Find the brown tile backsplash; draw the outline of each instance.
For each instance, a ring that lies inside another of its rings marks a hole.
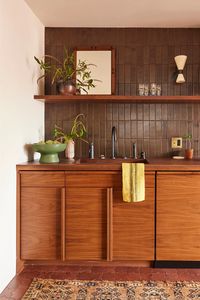
[[[120,95],[137,95],[139,83],[148,83],[155,82],[162,85],[162,95],[200,95],[200,29],[173,28],[169,29],[133,28],[46,28],[45,37],[45,52],[62,58],[64,47],[68,48],[112,46],[116,51],[116,83],[115,94]],[[171,136],[182,136],[189,133],[193,134],[193,145],[195,149],[195,156],[200,156],[199,136],[200,112],[200,104],[158,104],[144,104],[90,103],[68,103],[64,104],[46,104],[45,117],[46,138],[50,137],[51,131],[55,124],[62,126],[65,130],[69,130],[72,119],[79,113],[85,113],[89,141],[93,141],[95,146],[95,155],[105,154],[107,156],[111,156],[111,130],[113,125],[117,127],[117,151],[120,156],[130,156],[132,152],[132,143],[136,142],[138,146],[138,152],[146,151],[148,156],[152,157],[169,156],[171,151],[170,144]],[[179,85],[175,83],[175,75],[176,67],[174,61],[174,55],[184,54],[188,56],[184,72],[186,82]],[[77,156],[88,156],[88,145],[77,140],[76,152]],[[45,83],[45,94],[55,94],[55,87],[51,86],[49,77]]]
[[[112,126],[116,126],[117,130],[117,151],[119,156],[132,156],[132,143],[136,141],[138,148],[138,152],[145,151],[149,157],[169,156],[171,150],[170,145],[172,136],[182,136],[189,133],[193,134],[193,146],[195,146],[195,155],[200,156],[199,140],[200,110],[200,104],[115,104],[97,104],[85,103],[83,104],[46,104],[46,113],[48,116],[48,122],[46,122],[46,136],[48,139],[51,135],[51,131],[55,123],[61,126],[68,132],[71,125],[71,120],[79,113],[84,113],[88,133],[87,136],[88,141],[93,141],[95,146],[95,156],[102,154],[109,156],[111,155],[111,132]],[[88,145],[78,140],[76,150],[76,156],[88,156]]]

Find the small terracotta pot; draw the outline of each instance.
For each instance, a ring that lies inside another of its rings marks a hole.
[[[185,152],[185,159],[192,159],[193,157],[193,149],[186,149]]]

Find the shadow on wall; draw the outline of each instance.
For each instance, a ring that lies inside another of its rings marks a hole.
[[[34,159],[34,152],[32,144],[25,144],[24,146],[24,150],[27,157],[27,161],[33,161]]]

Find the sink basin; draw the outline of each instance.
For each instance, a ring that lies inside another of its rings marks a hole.
[[[122,158],[118,158],[114,159],[108,158],[102,159],[98,158],[92,159],[86,158],[82,158],[78,160],[78,163],[95,164],[114,164],[129,163],[143,163],[147,164],[148,162],[148,160],[146,159],[140,159],[126,158],[128,159]]]

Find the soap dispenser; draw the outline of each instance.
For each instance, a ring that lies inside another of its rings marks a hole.
[[[134,142],[132,146],[132,150],[133,152],[132,153],[133,159],[137,159],[137,144]]]

